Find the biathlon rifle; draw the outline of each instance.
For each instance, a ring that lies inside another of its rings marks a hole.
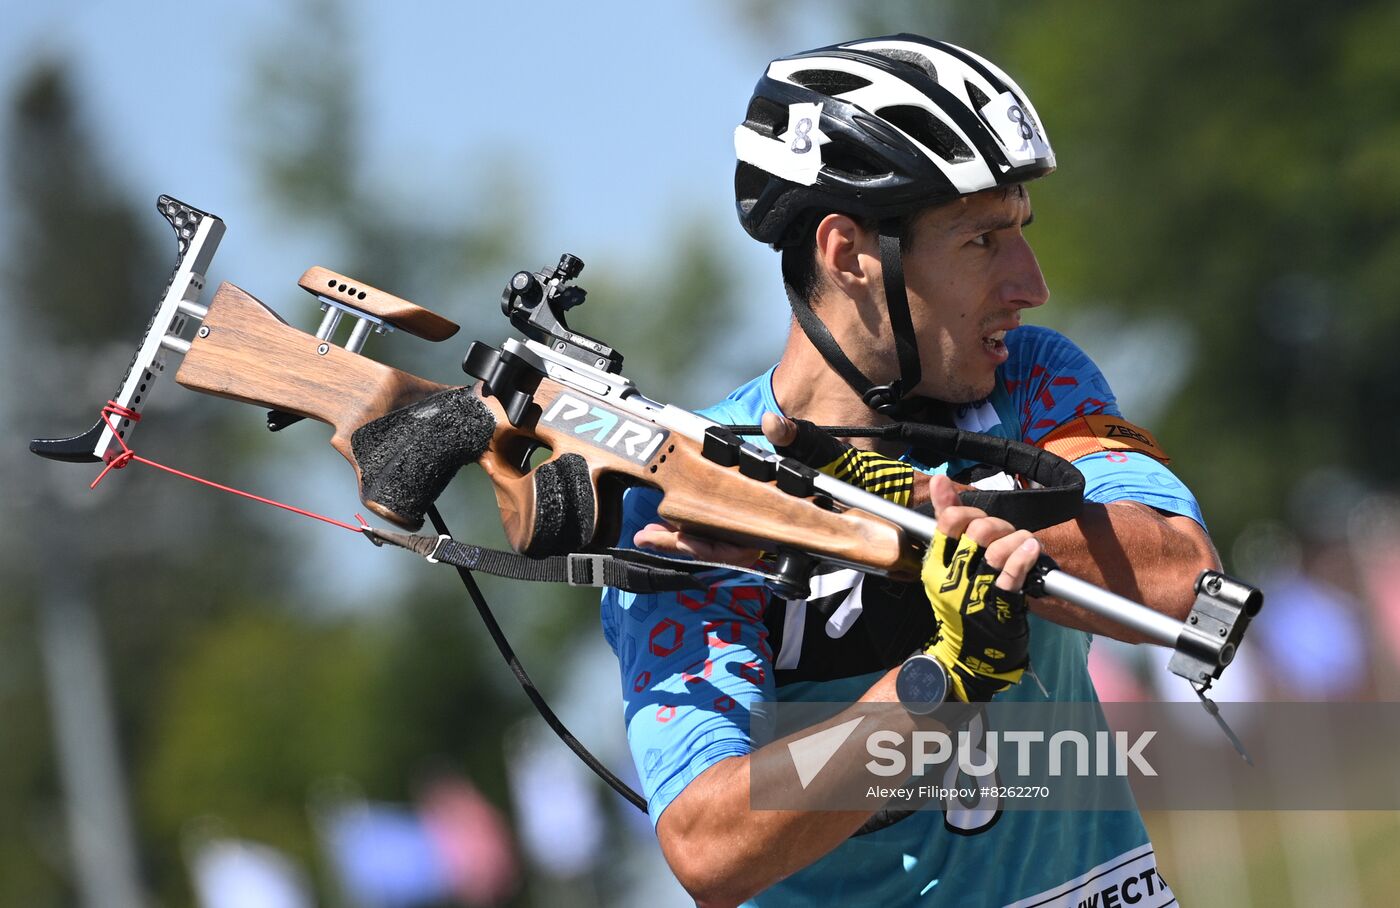
[[[249,293],[225,281],[205,308],[200,302],[208,268],[225,228],[221,219],[163,195],[156,205],[177,234],[178,264],[118,391],[92,430],[72,438],[34,440],[30,450],[52,459],[113,464],[129,454],[127,442],[169,354],[184,355],[175,379],[187,388],[269,408],[268,425],[275,432],[304,417],[326,422],[333,430],[330,443],[356,470],[362,500],[373,513],[402,529],[415,530],[461,466],[476,462],[491,480],[507,539],[526,559],[563,561],[562,579],[577,585],[623,585],[620,572],[603,570],[619,531],[622,490],[639,484],[660,490],[659,516],[688,532],[771,553],[761,573],[781,596],[805,599],[811,572],[824,563],[912,581],[937,524],[932,516],[905,508],[749,442],[725,427],[692,412],[647,398],[621,373],[622,355],[606,344],[568,328],[564,313],[584,301],[584,291],[573,283],[584,263],[568,254],[552,269],[516,272],[503,292],[501,309],[522,335],[495,346],[472,342],[462,368],[478,381],[468,387],[440,384],[371,360],[360,353],[370,334],[399,330],[436,343],[455,335],[457,324],[420,306],[319,266],[304,272],[298,286],[316,296],[324,315],[314,335],[293,327]],[[1059,597],[1101,615],[1175,651],[1169,667],[1202,693],[1230,662],[1263,597],[1258,590],[1213,571],[1202,572],[1186,623],[1067,575],[1045,557],[1034,571],[1026,592]],[[1048,452],[1018,443],[939,427],[910,427],[906,438],[1029,477],[1045,487],[1000,493],[975,492],[963,501],[1004,513],[1018,511],[1043,525],[1072,518],[1082,502],[1083,479],[1072,466]],[[375,542],[394,541],[436,561],[448,537],[411,536],[364,526],[361,530]],[[345,317],[355,320],[343,347],[333,337]]]

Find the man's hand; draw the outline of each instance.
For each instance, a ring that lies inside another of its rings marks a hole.
[[[1040,545],[1032,534],[974,508],[958,505],[954,485],[944,476],[936,476],[930,486],[939,526],[924,562],[922,578],[939,627],[925,650],[947,668],[955,694],[965,702],[990,700],[994,694],[1019,682],[1028,662],[1029,633],[1025,598],[1020,589],[1040,553]]]
[[[636,547],[648,549],[672,555],[684,555],[702,561],[733,565],[742,568],[752,567],[762,554],[760,550],[687,534],[668,522],[659,521],[646,525],[633,536],[633,543]]]

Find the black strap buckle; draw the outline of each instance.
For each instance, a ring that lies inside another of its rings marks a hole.
[[[863,402],[874,411],[883,415],[893,416],[903,398],[902,381],[898,379],[888,384],[871,386],[862,395]]]
[[[566,582],[571,586],[594,587],[603,587],[607,585],[604,580],[604,565],[611,560],[611,556],[601,554],[581,553],[571,553],[566,556]]]

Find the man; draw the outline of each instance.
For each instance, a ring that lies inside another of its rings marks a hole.
[[[778,365],[704,414],[726,425],[762,423],[770,443],[791,444],[795,417],[826,425],[870,425],[905,419],[945,423],[1037,444],[1073,460],[1087,478],[1083,516],[1030,534],[957,503],[955,484],[941,475],[915,492],[937,510],[943,542],[975,541],[999,591],[1018,590],[1041,547],[1068,572],[1184,619],[1196,574],[1217,562],[1192,494],[1170,472],[1149,434],[1120,419],[1111,389],[1088,357],[1055,331],[1020,326],[1022,311],[1045,304],[1049,293],[1024,232],[1033,215],[1026,183],[1054,170],[1054,156],[1034,107],[1006,73],[966,50],[917,36],[899,35],[814,50],[770,63],[736,132],[736,193],[741,222],[752,236],[779,249],[795,322]],[[1108,888],[1141,907],[1170,903],[1137,813],[922,811],[868,835],[850,838],[868,818],[853,812],[757,811],[750,809],[748,707],[757,700],[894,701],[898,666],[914,651],[932,654],[966,699],[1093,701],[1086,661],[1091,632],[1132,639],[1131,633],[1060,601],[1032,602],[1028,656],[996,668],[946,649],[959,606],[939,599],[940,566],[929,559],[923,588],[837,570],[814,577],[808,600],[783,601],[743,573],[717,573],[705,596],[605,593],[601,620],[619,659],[629,738],[663,851],[682,884],[703,904],[1074,905]],[[630,493],[622,542],[738,562],[743,553],[685,535],[656,521],[654,492]],[[919,469],[992,488],[1012,482],[967,463],[926,463],[914,452],[885,449]],[[1028,665],[1039,683],[1008,687]]]

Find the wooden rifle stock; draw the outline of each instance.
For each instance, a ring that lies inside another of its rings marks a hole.
[[[566,454],[579,454],[586,462],[595,505],[586,542],[594,548],[613,544],[619,527],[621,490],[630,485],[650,485],[663,491],[659,515],[687,532],[771,551],[782,546],[908,578],[919,574],[919,552],[892,523],[858,510],[837,511],[741,475],[737,467],[723,467],[702,457],[700,443],[672,431],[644,461],[608,446],[606,434],[581,436],[543,418],[565,393],[580,398],[582,393],[543,377],[519,426],[512,425],[495,397],[482,398],[497,423],[488,448],[478,461],[492,482],[507,537],[516,550],[527,551],[537,539],[539,512],[535,471],[529,463],[534,448],[547,447],[552,461]],[[350,445],[355,430],[393,411],[451,388],[370,360],[287,325],[276,313],[236,286],[224,282],[212,299],[200,334],[193,341],[175,378],[191,389],[322,421],[333,427],[331,445],[351,463],[363,490],[366,477]],[[378,516],[404,526],[403,516],[371,500],[364,502]]]
[[[360,466],[349,442],[355,429],[385,414],[448,388],[355,354],[287,325],[275,312],[235,285],[223,282],[212,299],[203,323],[176,375],[177,382],[194,390],[327,422],[334,430],[330,443],[355,468],[357,479],[364,484]],[[365,504],[381,517],[397,522],[395,515],[366,500]]]

